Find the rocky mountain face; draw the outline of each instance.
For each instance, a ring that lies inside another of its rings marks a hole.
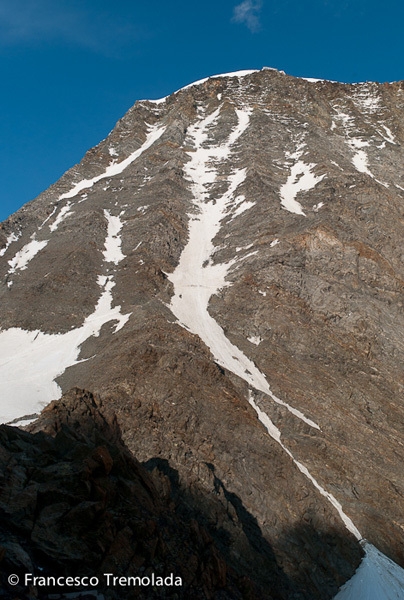
[[[354,573],[364,553],[358,541],[365,538],[400,565],[404,565],[403,391],[404,273],[402,243],[404,232],[404,83],[353,85],[293,78],[272,69],[209,78],[158,101],[138,101],[118,123],[112,132],[54,185],[3,223],[0,233],[1,359],[1,418],[4,423],[24,425],[48,403],[77,386],[96,395],[103,418],[118,425],[125,445],[157,481],[169,479],[177,502],[202,520],[224,562],[271,598],[331,598]],[[45,427],[48,411],[32,427]],[[233,594],[245,594],[230,577]]]

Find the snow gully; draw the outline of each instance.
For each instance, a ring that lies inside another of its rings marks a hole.
[[[190,182],[197,214],[189,214],[189,239],[180,257],[179,263],[173,273],[167,275],[175,288],[169,307],[177,318],[180,325],[200,337],[209,348],[218,363],[248,383],[251,388],[261,391],[283,406],[302,421],[314,428],[319,429],[318,425],[300,412],[278,398],[273,394],[265,377],[248,357],[228,340],[219,324],[212,318],[208,311],[210,297],[227,285],[226,278],[230,268],[238,259],[222,264],[213,264],[212,259],[215,249],[213,241],[220,230],[222,219],[238,206],[234,196],[237,188],[245,179],[246,169],[235,169],[228,178],[228,188],[224,195],[215,202],[209,201],[208,186],[216,180],[216,164],[222,163],[232,152],[232,147],[248,127],[251,111],[247,109],[236,110],[238,123],[224,144],[206,146],[212,126],[218,121],[221,111],[218,109],[189,128],[189,134],[195,149],[189,153],[190,161],[185,165],[184,170]],[[297,461],[281,440],[281,433],[268,417],[255,403],[250,393],[249,401],[269,434],[283,449],[290,457],[298,468],[333,506],[349,531],[359,540],[362,536],[351,520],[343,511],[340,503],[313,478],[305,466]]]

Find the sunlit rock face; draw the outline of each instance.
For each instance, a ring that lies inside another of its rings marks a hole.
[[[178,486],[196,497],[215,525],[222,519],[216,503],[239,524],[248,513],[260,531],[259,553],[264,563],[252,569],[255,538],[247,526],[234,530],[222,524],[230,555],[267,586],[265,560],[275,560],[297,598],[332,598],[354,573],[363,553],[358,541],[364,538],[400,565],[404,565],[403,541],[404,483],[402,467],[404,323],[403,309],[404,169],[403,83],[353,85],[297,79],[271,69],[212,77],[158,101],[138,101],[118,123],[114,130],[54,185],[3,223],[0,233],[1,318],[0,347],[1,421],[20,424],[34,418],[43,406],[76,385],[96,393],[117,417],[125,443],[144,463],[159,457],[178,473]]]

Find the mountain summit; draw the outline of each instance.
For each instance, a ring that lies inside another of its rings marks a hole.
[[[404,235],[404,82],[347,84],[294,78],[270,68],[217,76],[202,80],[158,101],[138,101],[117,124],[113,131],[55,184],[4,222],[0,232],[1,321],[0,342],[1,421],[24,426],[47,404],[75,386],[96,393],[109,414],[117,419],[125,444],[145,466],[170,474],[179,499],[222,532],[218,543],[228,561],[275,598],[330,599],[355,572],[366,549],[366,557],[353,581],[365,572],[377,576],[386,599],[403,597],[401,568],[395,565],[394,583],[386,576],[387,564],[404,565],[403,391],[404,387],[404,268],[402,246]],[[355,587],[337,597],[360,599]]]

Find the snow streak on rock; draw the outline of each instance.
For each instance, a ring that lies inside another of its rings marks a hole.
[[[314,175],[312,171],[316,164],[312,163],[307,164],[301,160],[299,160],[303,153],[304,144],[300,144],[294,153],[287,153],[287,158],[292,159],[294,163],[291,168],[291,171],[286,183],[280,188],[281,203],[284,208],[290,212],[297,214],[305,215],[300,204],[296,199],[297,194],[302,191],[307,191],[315,187],[325,176],[325,174],[318,176]]]
[[[362,538],[361,534],[352,521],[344,512],[341,505],[334,496],[325,490],[310,473],[304,465],[295,459],[293,455],[281,440],[281,432],[270,419],[267,414],[260,409],[255,402],[251,393],[249,394],[249,402],[256,412],[260,421],[267,430],[270,436],[277,441],[292,460],[301,473],[305,475],[319,492],[328,500],[337,511],[346,528],[355,536],[357,540],[361,540]]]
[[[371,146],[369,142],[360,138],[355,131],[354,118],[341,110],[338,106],[333,106],[337,113],[335,118],[340,121],[342,126],[345,131],[347,145],[351,148],[354,153],[351,160],[357,171],[365,173],[371,177],[376,181],[385,187],[389,185],[379,180],[378,180],[370,170],[368,156],[364,148]],[[367,112],[372,113],[379,109],[379,99],[371,97],[366,98],[356,95],[356,103],[360,102],[357,98],[361,98],[360,106],[366,107]]]
[[[38,230],[41,230],[46,223],[50,220],[57,210],[57,204],[53,209],[52,211],[42,223],[38,228]]]
[[[149,132],[143,145],[124,160],[118,163],[114,161],[111,163],[103,173],[89,180],[83,180],[76,184],[69,192],[62,194],[59,198],[59,200],[71,198],[75,197],[82,190],[92,187],[94,184],[103,179],[114,176],[121,173],[133,162],[138,158],[161,137],[165,130],[165,127],[156,126],[149,126]]]
[[[73,211],[70,211],[71,206],[72,206],[71,202],[67,202],[67,204],[61,208],[61,209],[57,217],[53,223],[49,226],[50,231],[52,232],[56,231],[60,223],[66,218],[70,215],[73,214]]]
[[[239,70],[241,71],[232,72],[221,74],[213,75],[196,81],[184,86],[175,92],[173,93],[176,94],[179,92],[204,83],[210,79],[219,78],[232,77],[236,77],[240,78],[253,73],[258,72],[258,70]],[[153,100],[143,100],[140,102],[148,102],[156,104],[160,104],[166,101],[168,96]],[[266,69],[273,70],[277,70],[268,68]]]
[[[13,259],[9,260],[8,263],[10,266],[8,273],[11,274],[15,273],[18,270],[25,270],[30,262],[47,244],[49,240],[36,241],[38,240],[32,238],[32,241],[25,245],[21,250],[17,252]]]
[[[220,229],[222,220],[228,212],[236,189],[245,180],[246,169],[236,169],[228,179],[229,184],[227,192],[213,203],[208,201],[207,185],[215,181],[216,171],[212,160],[224,160],[229,154],[232,146],[248,126],[250,112],[237,110],[238,125],[230,135],[226,144],[209,148],[203,147],[208,137],[209,128],[217,119],[220,111],[216,111],[197,124],[190,128],[190,135],[193,139],[196,150],[190,153],[191,159],[184,168],[192,184],[195,205],[199,212],[195,215],[190,215],[189,240],[181,255],[179,264],[169,278],[174,285],[175,291],[170,307],[183,326],[193,333],[199,335],[210,348],[217,361],[223,366],[245,380],[248,384],[270,396],[275,402],[285,407],[298,418],[318,430],[318,425],[306,417],[300,412],[278,398],[271,391],[265,377],[243,353],[227,339],[222,329],[210,315],[207,309],[210,297],[220,289],[228,285],[225,278],[231,266],[237,263],[237,258],[225,264],[212,264],[212,258],[215,248],[213,241]]]
[[[175,293],[171,301],[170,307],[182,326],[200,337],[206,344],[219,364],[244,380],[253,388],[266,394],[279,404],[285,407],[298,418],[313,427],[319,429],[318,425],[298,411],[275,396],[270,389],[265,377],[250,359],[228,340],[219,324],[209,315],[208,306],[210,297],[226,285],[225,277],[236,259],[226,264],[212,264],[212,256],[215,249],[213,241],[220,228],[237,187],[245,180],[245,170],[235,170],[228,180],[229,184],[227,192],[214,203],[208,200],[207,185],[213,182],[216,176],[213,160],[223,160],[230,154],[232,146],[248,125],[249,115],[248,111],[237,111],[239,124],[229,137],[227,144],[217,147],[206,147],[209,129],[219,116],[219,109],[191,128],[189,132],[195,146],[195,151],[189,154],[191,159],[184,169],[191,181],[195,207],[199,210],[197,215],[190,215],[189,240],[181,255],[178,266],[169,277],[174,286]],[[296,460],[281,440],[281,432],[270,419],[256,404],[251,394],[248,400],[272,438],[279,443],[297,467],[311,482],[316,488],[336,509],[348,530],[360,540],[361,535],[353,523],[343,511],[340,503],[313,478],[305,466]],[[293,156],[299,158],[301,148]]]
[[[362,114],[374,115],[374,114],[383,112],[383,108],[381,104],[381,98],[376,90],[377,84],[371,82],[364,84],[359,84],[355,85],[355,90],[352,97],[354,103],[358,108]]]
[[[75,185],[70,191],[62,195],[58,198],[57,203],[52,212],[43,222],[37,230],[41,230],[46,223],[50,220],[57,210],[60,200],[75,197],[79,192],[92,186],[102,179],[114,176],[123,172],[123,170],[138,158],[159,139],[165,130],[165,127],[160,127],[156,126],[149,127],[149,132],[143,145],[126,159],[120,163],[112,162],[104,173],[89,180],[84,180]],[[47,244],[49,240],[36,241],[34,233],[31,241],[27,244],[8,262],[10,266],[8,273],[10,275],[14,273],[18,270],[25,270],[30,262]],[[104,252],[105,260],[117,264],[124,256],[120,249],[120,242],[117,234],[121,228],[119,217],[113,217],[108,213],[107,217],[109,230],[113,232],[107,239],[109,245]],[[74,212],[70,210],[75,204],[69,201],[61,209],[53,223],[48,226],[52,233],[56,231],[63,220]],[[0,257],[4,255],[9,245],[18,238],[13,233],[8,240],[6,247],[0,251]],[[8,281],[8,286],[12,287],[12,281]],[[112,259],[106,257],[114,254]]]
[[[52,400],[61,398],[62,392],[55,379],[63,373],[68,367],[78,363],[81,345],[92,336],[98,337],[102,327],[106,322],[117,321],[114,333],[120,330],[128,321],[130,314],[123,315],[120,311],[121,306],[113,306],[112,290],[115,284],[111,275],[97,277],[102,292],[93,313],[86,318],[82,326],[64,334],[47,334],[38,330],[28,331],[18,328],[13,328],[0,332],[0,356],[7,357],[0,360],[0,396],[2,403],[0,410],[0,423],[9,422],[17,418],[38,412]],[[116,221],[111,221],[115,217],[110,217],[107,237],[105,244],[107,249],[105,261],[117,263],[123,258],[122,254],[118,256],[116,235],[119,230]],[[17,263],[23,265],[23,257]]]
[[[364,542],[365,556],[360,566],[354,575],[339,591],[334,600],[404,600],[404,570],[380,552],[371,544]]]

